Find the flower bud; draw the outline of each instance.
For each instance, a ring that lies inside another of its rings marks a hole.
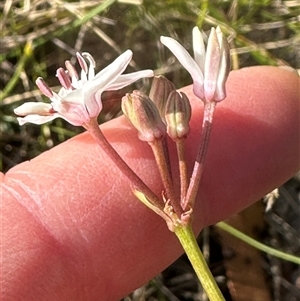
[[[177,92],[178,91],[173,91],[169,96],[167,101],[166,108],[166,113],[165,117],[167,125],[167,132],[170,137],[175,141],[182,138],[186,137],[190,130],[189,126],[189,122],[191,117],[191,106],[188,98],[186,94]]]
[[[163,76],[155,76],[152,83],[151,89],[149,94],[149,98],[154,102],[158,110],[162,120],[165,121],[165,117],[166,105],[169,95],[171,92],[176,90],[176,89],[173,83]]]
[[[127,117],[138,131],[139,139],[148,142],[152,142],[156,139],[159,139],[166,134],[166,128],[160,117],[158,110],[155,105],[148,96],[143,93],[136,90],[131,93],[127,93],[122,99],[122,111]]]

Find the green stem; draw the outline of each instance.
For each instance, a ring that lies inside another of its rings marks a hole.
[[[240,231],[231,226],[224,222],[220,222],[216,224],[218,227],[236,237],[246,243],[261,251],[265,252],[269,254],[277,257],[294,263],[300,265],[300,257],[299,257],[289,254],[283,252],[270,247],[265,245],[246,235]]]
[[[175,228],[175,233],[179,240],[191,263],[202,285],[208,296],[211,301],[225,301],[225,300],[219,288],[216,283],[214,278],[210,270],[198,245],[194,234],[192,230],[191,225],[184,226],[180,225]]]

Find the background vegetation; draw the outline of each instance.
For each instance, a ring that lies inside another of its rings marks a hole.
[[[42,126],[31,125],[19,126],[13,113],[13,109],[25,101],[46,101],[35,85],[35,79],[41,75],[54,90],[59,86],[55,74],[56,69],[64,64],[64,60],[72,58],[75,63],[75,51],[88,51],[96,58],[98,71],[107,65],[128,47],[134,51],[134,59],[128,71],[152,68],[159,74],[164,74],[179,87],[191,83],[191,79],[174,58],[159,42],[159,36],[164,35],[174,37],[191,50],[191,29],[196,25],[206,32],[212,26],[220,25],[231,41],[233,68],[264,64],[279,66],[290,66],[296,69],[300,69],[300,5],[299,1],[265,0],[214,0],[210,1],[190,0],[185,1],[177,0],[156,1],[150,0],[116,1],[112,0],[100,1],[30,0],[2,0],[0,4],[1,43],[0,48],[0,90],[1,170],[5,172],[18,163],[30,159],[79,133],[81,129],[74,127],[59,119]],[[190,268],[183,258],[147,285],[126,298],[128,300],[205,300]],[[287,183],[286,198],[275,202],[279,207],[273,206],[269,221],[263,224],[261,231],[266,233],[266,241],[274,239],[276,247],[293,252],[299,252],[300,246],[291,248],[290,241],[285,237],[287,233],[299,234],[296,229],[300,229],[299,215],[290,217],[290,210],[298,208],[297,197],[299,186],[298,177]],[[274,300],[300,300],[299,282],[300,272],[295,266],[276,262],[266,258],[267,267],[263,272],[269,276],[267,289]],[[212,235],[205,234],[201,239],[205,249],[213,245],[217,255],[211,254],[211,260],[219,261],[216,265],[220,282],[229,300],[248,300],[234,298],[228,289],[228,268],[224,262],[224,246],[219,240],[221,233],[211,228]],[[107,93],[104,99],[105,109],[99,118],[104,121],[118,115],[121,96],[126,92],[124,90],[113,93]],[[273,214],[279,215],[283,205],[286,213],[275,223]],[[137,83],[137,88],[147,89],[149,82]],[[289,225],[287,232],[282,231],[282,223]],[[268,220],[267,215],[262,213],[261,220]],[[287,197],[291,206],[285,206]],[[298,278],[298,289],[295,283]]]

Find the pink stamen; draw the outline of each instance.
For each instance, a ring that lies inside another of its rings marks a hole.
[[[56,75],[58,78],[61,84],[64,88],[68,90],[73,88],[72,87],[72,86],[69,75],[66,72],[63,68],[59,68],[58,70],[57,68],[57,72]]]
[[[82,55],[78,52],[76,54],[78,61],[78,62],[80,65],[80,66],[82,69],[87,75],[88,71],[88,67],[86,62]]]
[[[94,68],[96,67],[96,63],[93,57],[90,53],[86,52],[84,52],[83,51],[82,56],[87,59],[92,67]]]
[[[89,63],[88,78],[90,80],[94,78],[95,74],[95,69],[94,71],[96,64],[96,63],[94,59],[91,55],[91,54],[87,52],[83,52],[82,55],[83,57],[87,59]]]
[[[79,76],[76,70],[69,60],[67,60],[66,62],[65,60],[65,64],[67,71],[68,69],[68,73],[71,78],[75,78],[77,81],[79,78]]]
[[[53,97],[53,93],[52,91],[43,79],[42,77],[38,77],[36,81],[36,84],[42,93],[49,98],[52,98]]]

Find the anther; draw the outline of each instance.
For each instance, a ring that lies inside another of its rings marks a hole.
[[[52,98],[53,97],[53,93],[52,91],[46,83],[42,77],[38,77],[36,81],[36,84],[42,93],[49,98]]]

